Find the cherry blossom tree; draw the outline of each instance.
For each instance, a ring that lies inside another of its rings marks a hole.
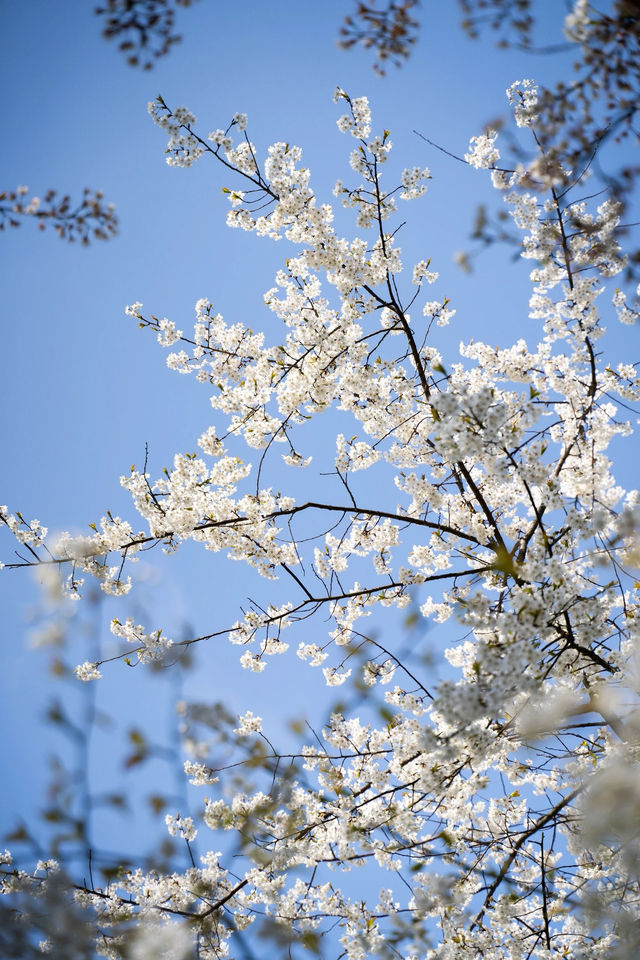
[[[188,781],[206,791],[198,818],[169,813],[166,828],[191,850],[197,832],[207,851],[184,871],[125,870],[101,885],[87,872],[69,876],[51,859],[30,867],[3,855],[3,890],[12,906],[7,955],[36,955],[38,934],[48,950],[72,956],[217,958],[240,955],[254,932],[272,938],[278,956],[439,958],[636,957],[639,946],[638,893],[639,733],[637,491],[626,492],[615,481],[609,447],[632,442],[630,409],[640,392],[635,364],[604,352],[604,323],[636,324],[639,312],[617,282],[626,260],[619,243],[620,205],[614,199],[590,198],[585,176],[548,157],[537,130],[539,95],[532,80],[520,80],[506,91],[517,123],[532,144],[529,161],[512,169],[502,166],[495,130],[472,137],[465,161],[490,176],[522,237],[522,256],[531,261],[532,293],[515,341],[499,348],[461,330],[460,355],[447,356],[436,347],[438,329],[452,322],[456,305],[439,293],[434,250],[404,271],[397,239],[399,206],[423,197],[431,176],[421,165],[394,171],[390,130],[374,132],[368,102],[338,89],[339,129],[351,139],[350,172],[332,190],[357,224],[352,238],[336,232],[333,207],[314,191],[299,147],[275,142],[262,161],[241,114],[207,136],[187,108],[172,108],[160,97],[149,106],[152,118],[168,137],[167,162],[178,167],[211,158],[230,180],[228,224],[287,246],[282,267],[263,299],[280,333],[275,338],[220,315],[207,297],[197,301],[192,333],[134,303],[126,311],[168,351],[167,366],[204,384],[217,414],[198,442],[200,453],[180,453],[160,478],[134,468],[121,480],[140,519],[135,523],[107,513],[90,536],[49,539],[43,526],[3,507],[0,517],[21,545],[22,558],[6,567],[57,568],[71,597],[80,595],[87,577],[117,597],[135,589],[134,560],[154,545],[172,554],[187,542],[244,563],[265,580],[265,590],[234,623],[212,623],[210,633],[175,641],[157,624],[114,619],[110,627],[121,648],[77,665],[78,680],[94,683],[124,660],[173,669],[185,648],[228,639],[238,647],[242,665],[269,683],[285,658],[296,655],[315,672],[319,686],[370,691],[372,700],[336,708],[317,735],[302,730],[295,751],[279,751],[250,703],[238,718],[208,704],[181,702]],[[365,627],[414,604],[426,622],[459,624],[440,680],[403,653],[396,636]],[[331,495],[297,498],[279,489],[283,461],[292,486],[300,471],[332,474]],[[226,762],[212,764],[212,742],[224,743]]]

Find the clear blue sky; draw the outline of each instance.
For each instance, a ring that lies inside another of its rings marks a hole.
[[[528,264],[511,262],[511,251],[496,249],[484,254],[470,278],[453,265],[454,252],[465,247],[476,204],[495,198],[484,176],[433,150],[413,133],[414,128],[457,154],[464,154],[469,138],[506,109],[505,88],[520,77],[557,77],[562,60],[495,50],[490,35],[474,44],[460,32],[456,2],[423,2],[423,31],[409,64],[380,80],[371,69],[372,57],[363,51],[340,52],[335,45],[340,21],[352,5],[344,0],[246,2],[203,0],[177,15],[184,40],[150,72],[130,69],[114,46],[100,38],[100,24],[87,0],[6,0],[0,7],[0,80],[3,97],[3,149],[0,158],[0,188],[11,189],[22,183],[41,196],[49,186],[78,197],[85,186],[101,189],[116,205],[122,227],[117,239],[82,250],[29,223],[0,237],[0,265],[3,306],[2,467],[1,502],[58,530],[82,531],[106,511],[134,517],[117,479],[150,450],[150,472],[157,476],[176,451],[191,451],[199,434],[212,422],[206,389],[165,369],[163,351],[124,314],[125,305],[140,299],[148,310],[189,329],[196,299],[207,296],[225,316],[259,328],[272,322],[261,301],[288,249],[224,227],[227,206],[220,187],[235,185],[205,158],[190,170],[172,170],[164,162],[165,135],[147,118],[146,103],[160,92],[170,105],[188,105],[205,133],[227,123],[236,110],[248,113],[250,137],[263,148],[276,139],[301,144],[318,194],[330,201],[332,184],[348,170],[349,142],[336,131],[335,85],[372,100],[375,127],[391,129],[398,166],[428,165],[434,175],[426,199],[405,208],[411,221],[402,239],[406,265],[426,257],[441,274],[436,296],[450,296],[458,316],[442,343],[450,349],[469,336],[505,343],[527,333]],[[43,654],[27,649],[25,611],[38,598],[31,577],[20,570],[0,573],[2,650],[0,701],[4,729],[13,731],[4,741],[1,829],[13,825],[15,813],[38,807],[46,777],[43,761],[51,747],[38,722],[50,693]],[[161,599],[145,586],[146,624],[178,628],[187,621],[197,634],[233,621],[250,588],[227,560],[187,551],[181,560],[167,565]],[[268,680],[238,670],[236,649],[222,646],[204,655],[189,690],[206,699],[228,698],[232,710],[251,708],[276,724],[285,698],[289,716],[309,709],[309,687],[293,656],[290,670]],[[143,716],[166,729],[167,690],[160,694],[136,672],[114,665],[100,693],[127,725]],[[549,2],[545,7],[540,39],[557,40],[564,5]],[[126,608],[107,600],[101,614],[105,623]],[[14,544],[5,535],[0,544],[2,561],[10,561]],[[108,764],[107,752],[96,766],[96,778]]]

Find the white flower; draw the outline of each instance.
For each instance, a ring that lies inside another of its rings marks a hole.
[[[591,14],[589,8],[589,0],[576,0],[575,4],[570,13],[566,16],[564,24],[564,31],[565,35],[571,42],[584,43],[587,39],[589,35],[589,25],[591,18]]]
[[[429,270],[430,260],[422,260],[414,266],[412,281],[415,284],[420,284],[424,280],[430,284],[435,282],[438,279],[439,273]]]
[[[247,651],[240,658],[240,662],[243,668],[251,670],[252,672],[261,673],[266,667],[266,660],[257,655]]]
[[[498,134],[496,130],[488,129],[484,135],[472,137],[470,141],[469,150],[465,155],[465,160],[471,165],[477,168],[484,168],[488,169],[494,167],[500,159],[500,154],[495,144]]]
[[[427,188],[423,181],[431,179],[430,169],[417,167],[407,168],[403,171],[401,179],[403,189],[400,195],[402,199],[406,200],[415,199],[425,194]]]
[[[509,102],[514,109],[514,115],[518,126],[529,126],[537,119],[536,108],[538,101],[538,88],[534,81],[530,79],[525,79],[514,82],[506,91]]]
[[[312,457],[303,458],[303,457],[295,451],[288,455],[282,455],[282,459],[287,465],[296,467],[305,468],[311,463]]]
[[[251,711],[247,711],[244,715],[239,715],[238,719],[240,722],[238,727],[234,729],[234,733],[244,736],[254,733],[260,733],[262,730],[262,718],[254,715]]]
[[[81,680],[86,682],[101,678],[102,676],[96,663],[85,661],[84,663],[75,667],[74,670],[75,675]]]
[[[175,816],[168,814],[164,817],[170,836],[178,836],[190,842],[196,839],[197,833],[192,818],[188,817],[181,817],[179,814]]]
[[[335,667],[325,668],[322,670],[327,686],[331,687],[343,685],[352,673],[351,669],[342,672]]]

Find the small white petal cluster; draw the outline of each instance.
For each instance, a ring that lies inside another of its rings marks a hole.
[[[403,189],[400,195],[401,199],[410,200],[423,196],[426,192],[427,188],[424,181],[431,179],[431,175],[428,168],[422,168],[416,167],[406,169],[402,172],[401,181]]]
[[[191,131],[191,127],[196,123],[196,117],[185,107],[177,107],[172,113],[167,111],[166,106],[160,97],[148,103],[148,111],[155,123],[166,131],[170,135],[166,150],[166,163],[172,166],[188,167],[193,163],[204,153],[205,147]]]
[[[179,341],[182,337],[182,331],[177,329],[174,323],[165,318],[164,318],[158,322],[158,331],[157,338],[158,342],[161,346],[168,347]]]
[[[180,837],[190,842],[195,840],[197,833],[192,817],[181,817],[179,814],[174,816],[168,813],[165,818],[165,823],[167,827],[169,834],[174,837]]]
[[[429,270],[430,262],[429,260],[425,261],[423,260],[416,264],[413,269],[413,284],[421,284],[423,280],[430,284],[434,283],[438,278],[438,272]]]
[[[538,103],[539,93],[536,83],[530,79],[524,79],[515,82],[509,86],[506,92],[510,104],[513,108],[514,112],[514,117],[518,126],[531,126],[537,118],[536,109]]]
[[[350,107],[350,112],[340,117],[337,123],[340,132],[348,132],[353,136],[359,139],[367,139],[371,131],[371,113],[367,97],[350,98],[344,90],[337,88],[334,94],[334,103],[344,99]]]
[[[96,665],[98,664],[87,661],[82,664],[75,667],[74,670],[75,675],[81,680],[85,682],[101,678],[102,676]]]
[[[173,641],[165,637],[160,629],[150,633],[146,633],[142,625],[136,625],[133,618],[129,618],[123,623],[117,618],[113,618],[110,624],[110,630],[113,635],[122,639],[128,643],[134,645],[136,654],[139,662],[144,663],[164,661],[168,652],[173,645]]]
[[[448,306],[449,301],[446,297],[442,303],[438,301],[428,301],[424,304],[423,311],[423,315],[430,317],[434,320],[438,326],[447,326],[452,318],[455,314],[456,310]]]
[[[490,129],[481,135],[472,137],[469,146],[469,151],[465,154],[464,158],[472,167],[489,169],[495,167],[500,158],[500,154],[495,144],[498,134],[496,130]]]
[[[565,18],[564,27],[564,33],[568,40],[579,43],[583,43],[587,38],[589,34],[589,25],[591,18],[590,5],[589,0],[575,0],[573,7]]]
[[[243,736],[249,735],[253,733],[260,733],[262,730],[262,718],[253,714],[252,711],[248,711],[243,715],[238,717],[239,721],[239,726],[234,729],[234,733]]]
[[[633,307],[629,306],[626,293],[620,289],[616,289],[612,299],[613,304],[616,310],[620,322],[626,325],[636,325],[640,320],[640,307]],[[640,283],[636,291],[636,301],[640,305]]]

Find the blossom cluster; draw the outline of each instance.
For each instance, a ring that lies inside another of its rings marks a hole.
[[[496,130],[491,129],[482,135],[472,137],[470,141],[470,149],[465,155],[465,160],[474,167],[479,168],[494,168],[500,158],[500,154],[495,144],[498,135]]]

